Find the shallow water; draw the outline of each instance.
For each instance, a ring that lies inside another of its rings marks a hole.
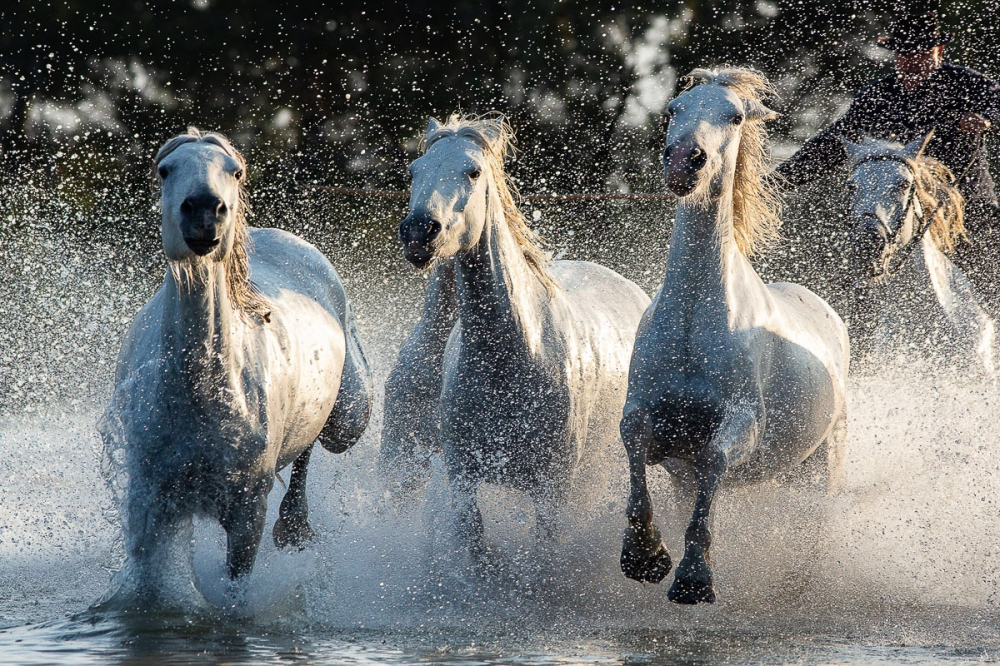
[[[927,382],[901,373],[852,380],[850,447],[841,489],[832,495],[813,483],[775,484],[726,491],[717,509],[714,553],[720,602],[713,607],[680,608],[666,601],[666,587],[625,581],[617,569],[623,488],[612,483],[587,502],[587,510],[565,518],[568,528],[552,551],[535,552],[528,503],[496,488],[484,493],[484,511],[496,562],[491,579],[476,577],[446,533],[447,497],[440,470],[429,482],[426,495],[401,506],[388,501],[374,472],[375,438],[371,435],[345,456],[317,455],[310,476],[310,500],[318,541],[301,553],[278,552],[266,538],[251,581],[247,608],[204,616],[103,616],[86,611],[108,588],[118,528],[104,514],[111,504],[101,477],[93,411],[60,417],[23,416],[0,427],[2,466],[0,554],[0,648],[7,663],[500,663],[915,663],[994,661],[1000,659],[998,478],[1000,454],[989,436],[1000,429],[993,389]],[[222,534],[215,525],[198,522],[193,547],[199,589],[214,603],[224,603]],[[661,486],[654,496],[671,551],[679,555],[681,531]],[[269,516],[275,516],[280,493],[273,493]],[[606,464],[623,465],[612,450]]]

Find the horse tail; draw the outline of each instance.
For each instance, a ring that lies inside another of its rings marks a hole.
[[[357,443],[367,427],[372,411],[374,390],[370,365],[363,348],[353,310],[350,304],[345,297],[340,318],[345,338],[345,358],[340,387],[334,406],[319,436],[319,441],[324,448],[334,453],[342,453]]]

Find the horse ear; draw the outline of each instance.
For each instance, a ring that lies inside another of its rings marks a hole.
[[[921,157],[934,134],[934,128],[924,137],[922,137],[906,144],[904,148],[904,154],[911,159],[917,159]]]
[[[763,104],[753,100],[743,100],[745,120],[760,120],[765,121],[774,119],[778,117],[778,113],[770,109]]]
[[[425,131],[425,135],[429,136],[433,133],[437,132],[442,126],[440,122],[434,118],[430,116],[427,127]]]
[[[862,145],[858,143],[853,142],[845,136],[841,134],[842,135],[838,135],[840,142],[848,156],[849,161],[853,163],[857,160],[862,149]]]

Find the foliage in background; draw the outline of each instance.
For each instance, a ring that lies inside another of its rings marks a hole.
[[[776,105],[787,114],[776,135],[796,144],[839,113],[851,93],[884,70],[887,54],[872,44],[887,29],[888,0],[782,0],[632,3],[544,0],[413,0],[401,3],[233,0],[23,0],[0,10],[0,150],[4,151],[2,176],[12,177],[13,164],[53,163],[52,182],[81,179],[81,194],[112,171],[134,182],[144,176],[145,160],[166,136],[191,123],[230,134],[245,151],[300,180],[349,185],[404,186],[402,163],[411,158],[428,114],[503,110],[519,131],[525,156],[516,173],[536,191],[659,190],[660,111],[673,94],[676,77],[698,65],[749,64],[765,71],[778,83],[784,99]],[[950,50],[957,60],[996,75],[1000,10],[995,0],[965,0],[944,5],[945,22],[958,36]]]

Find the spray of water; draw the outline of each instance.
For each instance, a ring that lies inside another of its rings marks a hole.
[[[317,540],[303,552],[280,552],[265,538],[239,617],[263,627],[408,634],[451,632],[475,640],[500,640],[505,636],[585,637],[592,641],[646,641],[644,630],[675,631],[678,642],[691,630],[739,636],[796,632],[853,637],[857,640],[1000,644],[1000,506],[1000,448],[994,443],[1000,422],[997,390],[930,371],[909,361],[850,380],[848,451],[842,483],[834,493],[809,480],[727,489],[716,506],[713,553],[720,602],[713,607],[680,608],[666,601],[666,588],[627,581],[617,568],[627,481],[624,453],[613,431],[596,443],[597,454],[564,516],[556,544],[536,544],[531,503],[513,491],[487,486],[481,496],[493,566],[486,577],[476,572],[452,534],[447,482],[438,460],[423,491],[407,499],[390,496],[375,465],[382,414],[377,410],[363,441],[345,455],[314,454],[308,493]],[[155,244],[130,253],[112,243],[64,238],[4,245],[5,256],[18,255],[21,268],[1,284],[8,315],[3,326],[5,383],[23,388],[7,395],[0,435],[0,578],[0,622],[12,625],[82,610],[103,596],[121,559],[112,480],[121,462],[103,452],[93,426],[111,387],[111,360],[128,319],[159,281]],[[423,285],[397,260],[369,262],[341,247],[330,250],[347,282],[380,389],[403,337],[416,316]],[[223,531],[211,521],[195,521],[188,544],[196,587],[220,609],[225,603]],[[665,473],[653,473],[655,510],[671,552],[679,557],[689,506],[678,506]],[[380,229],[372,243],[391,256],[391,231]],[[280,500],[280,485],[269,501],[268,534]],[[659,259],[625,268],[640,275]]]

